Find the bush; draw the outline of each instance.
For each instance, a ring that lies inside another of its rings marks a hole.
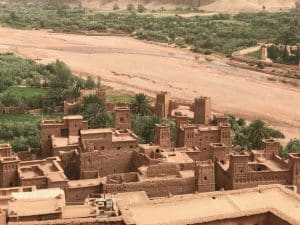
[[[130,4],[127,5],[127,11],[134,11],[135,9],[134,5],[130,3]]]
[[[137,10],[139,13],[142,13],[147,9],[143,6],[145,5],[139,4],[138,5]]]
[[[117,3],[116,2],[113,6],[113,10],[115,11],[120,9]]]

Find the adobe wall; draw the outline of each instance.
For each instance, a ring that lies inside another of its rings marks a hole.
[[[255,187],[259,185],[278,184],[286,185],[290,185],[292,181],[291,175],[290,171],[286,170],[287,171],[270,171],[248,172],[242,175],[235,177],[231,177],[226,170],[225,172],[222,167],[217,163],[215,167],[216,175],[216,190],[220,190],[218,189],[223,188],[226,190],[238,189]]]
[[[249,172],[244,176],[240,178],[233,178],[232,183],[233,190],[234,189],[249,188],[258,186],[259,185],[278,184],[287,185],[291,184],[291,176],[289,171],[262,171],[258,172]]]
[[[160,161],[157,159],[153,159],[149,157],[146,153],[142,153],[135,151],[133,153],[132,161],[132,165],[135,171],[140,167],[146,165],[154,165],[159,163]]]
[[[40,157],[41,152],[42,151],[38,148],[34,149],[30,149],[29,151],[21,151],[17,152],[17,156],[19,157],[21,161],[28,161],[35,160]]]
[[[88,196],[92,194],[96,194],[103,193],[103,188],[102,184],[98,184],[100,185],[91,186],[85,185],[84,186],[72,187],[66,188],[65,195],[67,204],[68,203],[75,203],[84,202],[84,201]]]
[[[98,170],[99,174],[101,177],[116,173],[125,173],[133,171],[132,161],[133,155],[133,151],[131,150],[103,150],[105,151],[100,151],[81,153],[80,156],[80,169],[81,173],[84,171],[93,171]]]
[[[231,190],[233,189],[231,180],[229,176],[226,171],[224,171],[222,167],[218,164],[220,163],[215,163],[215,174],[216,186],[216,190],[219,190],[223,188],[226,190]]]
[[[20,182],[19,180],[21,186],[36,186],[38,189],[43,188],[48,188],[48,185],[47,178],[43,176],[41,177],[37,177],[26,179],[24,179],[20,178]]]
[[[195,141],[196,145],[199,149],[199,150],[204,152],[203,155],[205,155],[203,159],[201,160],[207,160],[209,157],[209,145],[212,143],[219,143],[221,138],[220,135],[220,130],[208,130],[206,131],[200,131],[200,132],[195,134]],[[201,146],[200,144],[201,142]]]
[[[118,184],[105,184],[104,189],[106,193],[113,193],[128,192],[141,191],[145,191],[149,197],[159,197],[168,196],[169,194],[178,195],[182,194],[195,193],[195,177],[186,178],[182,178],[166,179],[162,177],[161,179],[157,180],[148,180],[137,182]]]
[[[221,219],[217,221],[212,222],[200,223],[191,223],[189,224],[208,225],[255,225],[291,225],[291,224],[270,213],[263,213],[265,214],[260,214],[245,216],[235,218],[225,219]]]
[[[152,165],[147,168],[147,176],[150,177],[158,177],[164,175],[179,175],[179,168],[178,164],[174,163],[160,163],[156,165]]]
[[[64,171],[65,175],[70,179],[79,179],[80,175],[80,170],[78,166],[79,164],[79,154],[75,151],[71,151],[67,152],[61,152],[60,151],[59,156],[61,160],[61,166]]]
[[[68,224],[77,225],[125,225],[121,216],[117,216],[119,217],[101,218],[86,218],[78,219],[80,218],[72,219],[63,219],[43,221],[39,221],[21,222],[9,222],[8,225],[70,225]]]
[[[138,147],[138,140],[129,140],[127,141],[117,142],[113,142],[112,144],[112,148],[119,150],[121,149],[128,148],[134,148]]]
[[[51,141],[51,136],[53,135],[57,137],[61,137],[61,130],[64,126],[64,124],[59,122],[55,123],[54,121],[54,123],[50,125],[44,124],[46,125],[41,124],[41,143],[42,153],[44,157],[52,156],[51,155],[51,150],[52,146]]]

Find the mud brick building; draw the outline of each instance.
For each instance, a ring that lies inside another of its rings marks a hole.
[[[141,191],[126,193],[120,193],[113,195],[106,195],[105,197],[87,198],[84,203],[75,205],[70,205],[65,198],[64,190],[59,189],[37,190],[12,192],[10,200],[4,204],[0,214],[0,221],[2,225],[65,225],[69,224],[78,225],[141,225],[145,224],[154,225],[160,224],[197,225],[275,225],[296,225],[300,224],[300,219],[298,211],[298,206],[300,202],[300,198],[298,194],[280,185],[267,185],[257,187],[231,191],[226,191],[203,193],[194,193],[185,195],[171,196],[160,198],[149,198],[145,192]],[[0,198],[4,197],[0,188]],[[274,201],[275,201],[281,204],[274,204]]]
[[[294,185],[299,191],[299,179],[298,175],[300,162],[300,157],[298,153],[290,153],[288,162],[278,156],[279,146],[279,142],[272,139],[263,140],[263,149],[259,150],[253,150],[250,152],[231,152],[228,162],[221,161],[216,163],[216,178],[217,182],[216,187],[218,189],[223,188],[227,190],[254,187],[258,185],[271,184]]]
[[[63,121],[47,120],[43,120],[40,125],[41,127],[41,139],[42,147],[41,145],[42,153],[43,157],[48,157],[54,155],[53,150],[53,137],[57,137],[62,138],[60,143],[65,140],[66,144],[62,146],[66,147],[67,149],[70,144],[72,149],[73,147],[74,149],[74,144],[76,144],[79,134],[80,130],[84,130],[88,129],[88,122],[83,120],[83,117],[79,115],[67,115],[69,116],[64,116]]]
[[[41,131],[42,153],[43,157],[58,156],[62,151],[67,152],[76,149],[80,152],[86,152],[94,150],[116,149],[137,147],[138,143],[138,137],[130,130],[131,126],[131,117],[129,107],[116,107],[114,110],[114,114],[115,128],[88,129],[88,125],[87,121],[83,120],[83,117],[78,115],[70,115],[64,116],[63,121],[43,120],[41,123]]]

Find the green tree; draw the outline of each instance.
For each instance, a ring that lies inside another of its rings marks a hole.
[[[50,78],[50,87],[53,88],[62,88],[66,89],[69,87],[72,82],[73,76],[69,67],[63,62],[62,61],[56,60],[56,62],[48,65],[47,67],[53,75]]]
[[[92,89],[96,87],[96,84],[93,78],[91,77],[93,76],[88,76],[86,81],[85,82],[84,88],[87,89]]]
[[[260,120],[255,120],[247,127],[247,131],[246,131],[248,142],[249,140],[250,146],[248,146],[252,149],[260,149],[262,144],[262,140],[265,139],[270,138],[270,134],[266,125],[265,122],[264,122]]]
[[[290,152],[291,153],[295,153],[300,152],[300,140],[298,139],[293,139],[291,140],[290,140],[286,147],[285,148],[285,149],[280,151],[280,156],[285,159],[287,159]]]
[[[133,113],[141,116],[145,116],[151,114],[151,107],[150,102],[147,97],[144,93],[140,93],[134,96],[136,97],[132,100],[131,105],[131,109]]]

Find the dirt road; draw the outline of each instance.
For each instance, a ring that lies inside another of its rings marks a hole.
[[[244,70],[229,66],[223,61],[216,61],[208,62],[201,56],[196,61],[193,53],[183,50],[150,44],[127,37],[103,36],[88,36],[52,33],[45,31],[26,31],[7,28],[0,28],[0,51],[13,51],[23,56],[38,60],[43,63],[47,63],[59,58],[72,67],[72,71],[83,74],[100,75],[107,84],[117,89],[123,89],[136,92],[142,91],[152,95],[156,92],[163,90],[169,90],[175,98],[190,100],[198,96],[211,96],[213,100],[213,110],[220,112],[230,113],[250,119],[258,118],[267,120],[271,124],[285,132],[288,139],[295,137],[300,138],[300,89],[293,89],[283,84],[273,83],[267,80],[268,75]]]

